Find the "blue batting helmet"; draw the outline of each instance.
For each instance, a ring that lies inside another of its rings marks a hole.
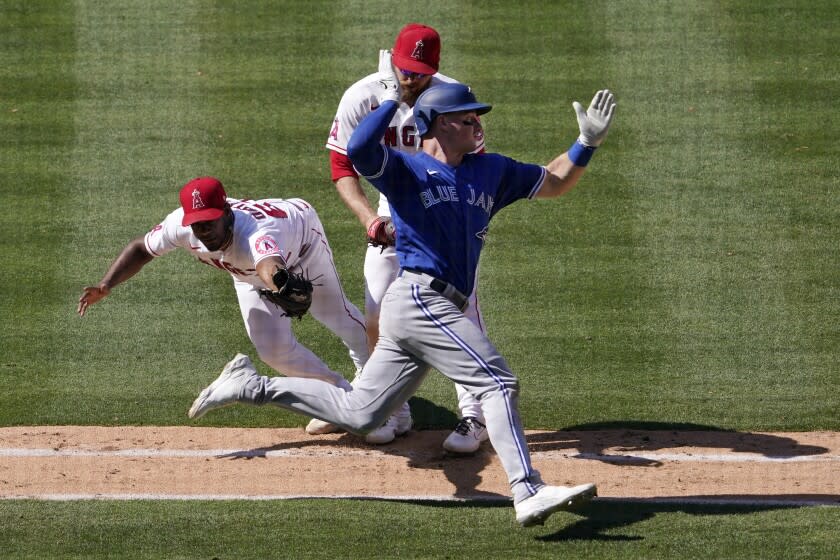
[[[469,86],[458,83],[448,83],[429,88],[421,94],[415,103],[413,110],[416,126],[420,136],[425,135],[429,130],[434,120],[438,115],[463,111],[474,111],[479,115],[487,113],[492,109],[491,105],[479,103]]]

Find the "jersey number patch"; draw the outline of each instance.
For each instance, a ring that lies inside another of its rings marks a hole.
[[[269,202],[264,201],[258,203],[253,201],[242,200],[231,207],[249,212],[257,220],[263,219],[267,216],[278,218],[287,218],[288,216],[285,211],[273,205]]]

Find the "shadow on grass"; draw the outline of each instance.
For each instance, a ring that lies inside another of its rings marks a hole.
[[[755,504],[744,505],[730,504],[701,504],[681,503],[677,504],[649,503],[615,500],[606,501],[596,500],[579,512],[583,518],[550,534],[536,537],[538,541],[557,542],[583,540],[588,541],[638,541],[644,538],[638,535],[607,534],[607,532],[649,520],[660,514],[679,512],[694,515],[742,515],[765,511],[801,508],[798,504],[782,504],[776,503],[763,505]],[[715,499],[724,499],[733,500],[754,498],[749,496],[714,496]],[[684,501],[701,500],[710,497],[684,497]]]
[[[414,422],[414,429],[421,430],[439,429],[448,430],[453,430],[460,418],[447,408],[442,407],[427,399],[415,396],[409,399],[412,415]]]
[[[680,513],[701,516],[719,515],[723,516],[746,515],[768,511],[800,509],[807,506],[794,502],[786,503],[792,496],[762,496],[767,503],[755,503],[755,495],[717,495],[712,496],[685,496],[674,502],[625,499],[597,499],[576,511],[576,518],[552,533],[539,535],[540,527],[522,530],[534,532],[535,540],[546,542],[588,541],[611,542],[629,542],[645,540],[643,536],[632,534],[613,534],[616,530],[631,528],[636,524],[650,520],[661,514]],[[388,500],[436,508],[507,508],[513,517],[513,508],[510,500],[501,499],[481,499],[464,502],[421,500]],[[840,505],[840,496],[811,495],[798,497],[804,502],[825,503],[829,499]],[[562,524],[564,515],[568,518],[571,514],[556,513],[546,525]],[[355,499],[381,501],[383,498],[365,497]]]

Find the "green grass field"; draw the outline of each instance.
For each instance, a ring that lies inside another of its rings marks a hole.
[[[7,557],[39,559],[52,556],[58,545],[66,558],[187,559],[201,558],[236,559],[281,558],[308,559],[337,558],[426,558],[431,559],[544,558],[570,557],[577,558],[679,559],[710,558],[832,558],[836,553],[837,508],[799,509],[641,505],[633,504],[618,508],[611,503],[592,505],[584,519],[568,514],[558,514],[552,528],[524,531],[514,526],[509,507],[457,506],[451,504],[295,500],[276,502],[187,502],[149,505],[135,502],[108,502],[32,503],[20,504],[10,513],[0,508],[0,520],[7,529],[0,540]],[[790,538],[793,529],[803,529],[794,540]],[[39,526],[38,533],[21,527]]]
[[[442,72],[470,84],[495,109],[484,120],[490,150],[543,164],[567,149],[578,133],[571,101],[587,103],[597,88],[610,87],[620,103],[612,130],[577,189],[564,199],[516,204],[495,218],[482,263],[480,297],[491,337],[522,380],[521,411],[528,428],[559,429],[613,423],[687,424],[734,430],[840,430],[840,113],[835,109],[840,67],[835,51],[840,18],[832,0],[794,1],[450,2],[128,2],[0,0],[0,288],[0,425],[187,425],[186,410],[198,392],[237,351],[252,353],[228,278],[178,255],[161,258],[79,319],[74,310],[83,286],[97,282],[122,247],[178,206],[177,189],[193,176],[216,175],[233,197],[301,196],[319,208],[349,297],[362,306],[363,230],[334,193],[324,144],[340,95],[357,78],[376,70],[378,48],[390,47],[398,28],[412,20],[433,25],[443,37]],[[529,532],[515,531],[508,508],[316,501],[263,504],[37,503],[0,501],[0,556],[11,558],[184,557],[559,557],[833,557],[838,509],[706,510],[597,504],[593,521]],[[451,383],[434,374],[415,397],[418,427],[449,428],[456,408]],[[306,419],[277,410],[233,407],[201,419],[200,426],[302,426]],[[300,340],[349,377],[352,367],[340,342],[309,317],[295,327]],[[406,535],[383,544],[380,517],[397,524]],[[216,549],[200,540],[208,524],[224,543]],[[325,547],[348,541],[346,554]]]

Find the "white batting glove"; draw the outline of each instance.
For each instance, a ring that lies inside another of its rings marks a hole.
[[[616,104],[612,93],[606,89],[597,91],[587,111],[584,111],[582,106],[578,101],[573,102],[573,107],[576,112],[580,131],[579,142],[587,147],[594,148],[599,146],[605,138],[614,115]]]
[[[379,61],[378,81],[383,90],[378,94],[378,100],[380,104],[386,101],[391,100],[399,102],[400,98],[400,85],[394,70],[391,60],[391,53],[387,50],[380,50]]]

